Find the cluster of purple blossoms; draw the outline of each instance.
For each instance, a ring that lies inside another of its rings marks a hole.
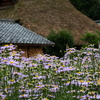
[[[88,48],[81,52],[76,50],[75,48],[71,48],[67,49],[67,51],[63,59],[55,56],[51,56],[46,54],[44,55],[40,55],[40,54],[34,57],[29,58],[21,57],[20,53],[24,53],[21,51],[22,52],[15,51],[16,46],[12,45],[4,45],[6,46],[0,48],[0,67],[1,71],[0,72],[0,79],[1,77],[0,83],[2,83],[2,85],[0,88],[0,100],[9,98],[6,96],[10,96],[15,92],[17,92],[15,96],[22,100],[23,98],[27,100],[33,100],[33,99],[37,100],[41,97],[41,100],[49,100],[48,98],[55,100],[58,100],[56,96],[58,92],[63,98],[64,97],[68,98],[66,97],[71,94],[72,98],[70,99],[76,98],[80,100],[85,100],[85,99],[89,100],[94,99],[100,100],[100,87],[99,89],[100,83],[100,62],[100,54],[98,53],[98,49]],[[60,94],[65,93],[64,96]],[[69,55],[73,54],[72,55],[72,56]],[[76,56],[73,55],[75,54]],[[13,96],[12,99],[14,98]]]

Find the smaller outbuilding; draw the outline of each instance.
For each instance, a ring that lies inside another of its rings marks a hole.
[[[9,7],[14,6],[14,4],[19,0],[0,0],[0,9],[4,9]]]
[[[100,20],[93,20],[99,25],[100,25]]]
[[[53,46],[56,44],[38,34],[20,25],[13,20],[7,19],[0,19],[0,45],[10,44],[11,43],[18,46],[18,49],[23,49],[21,50],[26,52],[23,54],[23,56],[28,57],[32,57],[38,54],[42,54],[43,52],[43,48],[41,47],[46,46]]]

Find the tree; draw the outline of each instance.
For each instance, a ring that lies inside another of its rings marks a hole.
[[[62,31],[57,32],[53,30],[52,30],[47,37],[47,39],[48,39],[54,42],[55,44],[55,46],[53,47],[45,47],[44,50],[45,48],[45,53],[52,55],[57,55],[55,56],[62,57],[63,56],[65,52],[63,51],[66,51],[66,45],[67,43],[69,47],[73,47],[74,46],[74,42],[73,37],[71,33],[71,32],[64,30],[60,30]]]
[[[70,0],[70,1],[74,6],[74,7],[84,14],[90,18],[94,20],[99,20],[100,18],[100,0]]]
[[[87,32],[87,33],[82,36],[81,40],[82,40],[89,43],[90,44],[94,44],[95,47],[98,47],[98,43],[100,40],[100,32],[98,31],[96,32],[99,34],[95,34]]]

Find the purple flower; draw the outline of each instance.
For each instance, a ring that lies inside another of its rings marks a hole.
[[[63,66],[59,67],[57,71],[55,72],[58,73],[66,71],[72,71],[76,69],[77,68],[69,67],[61,67]]]
[[[55,98],[55,96],[51,95],[46,95],[49,97]]]
[[[36,75],[38,76],[33,77],[33,79],[46,79],[46,76],[40,76]]]
[[[20,97],[18,98],[24,98],[22,97],[27,98],[30,96],[27,94],[23,94],[18,96]]]
[[[51,92],[55,92],[59,91],[59,88],[53,87],[55,88],[50,88],[49,91]]]
[[[100,95],[98,94],[96,95],[90,96],[91,99],[96,99],[100,100]]]
[[[0,92],[0,97],[2,97],[2,99],[5,99],[6,95],[3,95],[3,92]]]
[[[40,88],[38,89],[45,87],[45,85],[41,84],[40,84],[34,88]]]
[[[77,72],[79,73],[76,73],[76,75],[83,75],[85,73],[81,72]]]

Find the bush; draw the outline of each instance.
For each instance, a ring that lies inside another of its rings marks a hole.
[[[58,32],[57,32],[53,30],[52,29],[47,37],[47,39],[48,39],[55,43],[55,46],[53,47],[46,47],[44,48],[45,52],[46,53],[51,55],[55,55],[59,57],[62,57],[64,54],[65,49],[66,51],[66,45],[67,43],[69,47],[73,47],[74,46],[74,42],[73,37],[70,31],[62,30],[61,30]]]
[[[82,40],[90,44],[94,44],[95,47],[98,47],[98,41],[100,41],[100,33],[99,35],[100,32],[99,31],[95,31],[99,34],[95,34],[87,32],[87,33],[82,36],[81,40]]]

